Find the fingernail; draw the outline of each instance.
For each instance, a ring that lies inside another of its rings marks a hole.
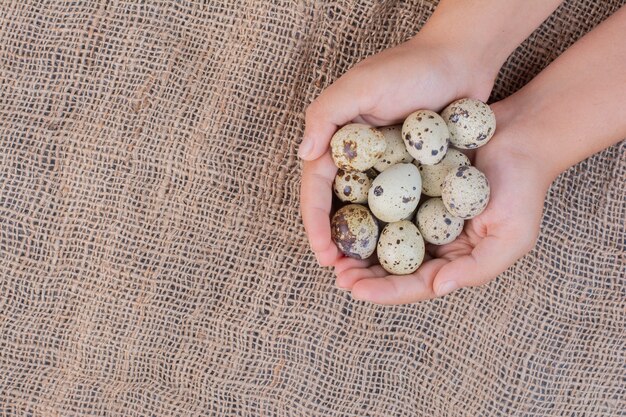
[[[313,146],[313,143],[311,139],[305,137],[299,147],[298,151],[298,155],[301,159],[302,158],[306,157],[311,151]]]
[[[458,285],[453,281],[447,281],[449,282],[445,282],[440,285],[439,284],[438,290],[437,292],[438,296],[444,296],[448,294],[457,289],[458,289]]]
[[[354,300],[361,301],[366,301],[366,300],[363,296],[362,298],[362,294],[355,293],[354,291],[351,291],[351,295]]]
[[[374,301],[371,293],[363,289],[357,285],[358,286],[353,286],[351,290],[350,289],[351,295],[351,296],[354,300],[361,301],[366,301],[370,302]]]

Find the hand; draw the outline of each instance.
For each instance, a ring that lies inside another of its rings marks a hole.
[[[329,218],[332,200],[332,182],[337,170],[333,163],[328,149],[330,140],[337,128],[352,121],[381,126],[399,123],[409,114],[418,109],[431,109],[437,111],[461,96],[486,100],[490,93],[498,68],[488,70],[480,62],[472,62],[466,55],[465,48],[433,41],[419,34],[410,41],[371,57],[359,63],[324,91],[307,109],[304,138],[298,154],[304,160],[301,193],[301,208],[304,225],[312,248],[322,266],[336,265],[343,257],[331,239]],[[348,260],[344,265],[363,266],[363,261]]]
[[[427,260],[414,274],[402,276],[392,276],[370,260],[368,267],[346,259],[339,260],[336,266],[338,286],[352,290],[354,298],[382,304],[397,304],[408,303],[442,296],[458,288],[481,285],[491,280],[533,248],[539,230],[545,195],[553,178],[551,172],[518,145],[524,141],[518,139],[515,133],[507,131],[507,126],[498,118],[500,125],[493,139],[485,146],[476,150],[473,164],[487,176],[491,187],[491,199],[485,211],[478,216],[466,222],[463,233],[455,241],[443,246],[428,245],[427,250],[437,259]],[[499,102],[493,106],[497,118],[500,112]]]

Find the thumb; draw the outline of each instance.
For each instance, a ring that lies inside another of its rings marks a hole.
[[[325,154],[332,136],[339,127],[351,121],[359,116],[368,103],[367,94],[357,78],[350,71],[322,92],[309,106],[306,111],[304,136],[298,152],[299,157],[305,160],[314,160]]]
[[[474,248],[470,254],[455,259],[441,268],[433,281],[433,289],[437,296],[443,296],[457,289],[469,286],[477,286],[489,282],[512,265],[521,257],[530,250],[529,246],[519,240],[515,241],[502,239],[496,236],[487,236]]]

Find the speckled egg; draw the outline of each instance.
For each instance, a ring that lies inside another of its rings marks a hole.
[[[420,164],[429,165],[435,164],[442,160],[448,148],[448,144],[450,135],[443,119],[437,113],[427,110],[419,110],[409,115],[405,120],[402,127],[402,136],[409,154],[417,160]]]
[[[478,100],[466,98],[455,101],[444,109],[441,115],[445,121],[449,130],[452,145],[461,149],[473,149],[484,145],[493,137],[496,127],[496,121],[494,113],[488,105]]]
[[[364,172],[369,178],[373,180],[374,179],[379,175],[379,172],[374,169],[375,168],[370,168]]]
[[[386,144],[386,149],[384,153],[374,166],[377,171],[381,172],[389,167],[398,163],[408,163],[412,161],[413,157],[408,152],[402,138],[402,125],[397,125],[395,126],[384,127],[379,129],[385,138]]]
[[[377,178],[373,180],[368,196],[368,202],[370,209],[375,216],[382,221],[390,223],[400,220],[409,216],[418,205],[421,192],[421,180],[419,172],[416,166],[408,162],[408,164],[397,164],[380,173]]]
[[[424,241],[416,225],[411,222],[406,220],[387,224],[383,230],[380,236],[377,247],[377,256],[382,267],[388,272],[395,275],[402,275],[409,274],[417,270],[423,261],[425,252],[425,246]]]
[[[368,192],[372,182],[366,173],[354,171],[346,171],[339,169],[333,183],[333,190],[336,196],[342,201],[346,202],[363,204],[367,202],[368,198]]]
[[[372,255],[375,250],[379,234],[379,227],[377,221],[368,209],[364,206],[357,204],[350,204],[339,209],[332,218],[331,223],[331,235],[332,239],[343,254],[349,257],[360,259],[365,259]]]
[[[468,157],[456,149],[449,148],[441,162],[434,165],[423,165],[416,163],[420,172],[422,183],[422,192],[427,195],[433,197],[437,197],[441,196],[441,186],[446,175],[453,169],[460,166],[470,166],[470,161]]]
[[[453,215],[465,219],[470,219],[480,214],[486,207],[488,203],[490,195],[490,187],[486,176],[475,167],[467,166],[462,166],[449,172],[445,178],[442,187],[442,199],[446,209]]]
[[[443,245],[452,242],[461,234],[464,224],[464,220],[449,213],[445,207],[441,198],[432,198],[423,203],[417,211],[416,219],[416,223],[425,241],[437,245]]]
[[[345,126],[338,130],[333,136],[330,143],[332,157],[334,162],[337,167],[348,171],[358,171],[362,172],[372,168],[384,153],[386,148],[386,142],[382,133],[377,129],[363,124],[353,123]]]

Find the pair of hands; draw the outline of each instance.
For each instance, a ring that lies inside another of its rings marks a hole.
[[[382,126],[400,123],[410,113],[419,109],[439,110],[457,98],[470,97],[486,101],[489,96],[497,70],[490,73],[464,57],[461,51],[422,39],[418,35],[410,41],[362,61],[322,92],[306,111],[306,127],[299,154],[304,161],[301,191],[301,209],[304,225],[312,248],[320,265],[335,267],[337,286],[351,291],[354,298],[381,304],[402,304],[442,296],[458,288],[481,285],[491,280],[533,248],[539,230],[544,198],[551,181],[546,171],[523,145],[523,138],[518,138],[511,122],[517,113],[503,101],[492,105],[497,121],[497,133],[486,146],[478,149],[470,156],[474,165],[488,177],[491,187],[491,199],[484,213],[466,222],[463,233],[452,243],[441,246],[427,245],[427,259],[415,273],[403,276],[392,276],[372,260],[356,260],[343,256],[331,240],[330,215],[332,200],[332,183],[337,170],[330,155],[329,142],[336,129],[350,121]]]

